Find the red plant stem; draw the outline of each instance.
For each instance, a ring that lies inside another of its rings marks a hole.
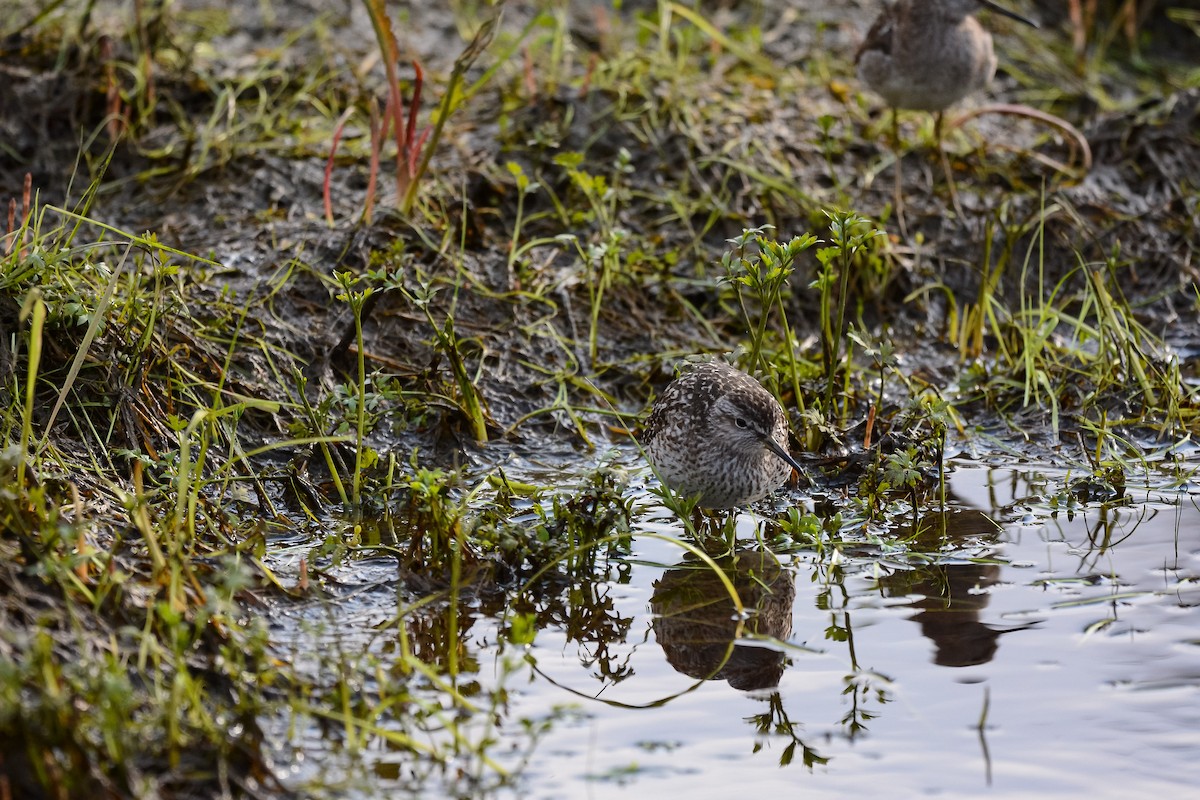
[[[327,223],[331,228],[334,224],[331,196],[331,178],[336,154],[345,125],[353,112],[353,107],[349,107],[343,113],[339,119],[334,131],[330,151],[324,171],[323,190],[324,210]]]
[[[398,196],[402,197],[408,185],[405,174],[406,160],[403,155],[406,150],[406,143],[404,139],[405,126],[402,95],[400,91],[394,56],[395,46],[393,41],[393,53],[389,55],[389,61],[388,90],[389,94],[388,105],[391,109],[391,117],[397,149],[396,168],[396,177]]]
[[[122,132],[122,106],[119,87],[113,62],[113,47],[111,38],[106,35],[102,35],[97,42],[98,55],[101,60],[105,83],[106,119],[105,127],[111,140],[116,140]]]
[[[21,214],[22,224],[28,224],[31,211],[32,183],[32,177],[31,173],[27,172],[24,177],[22,200],[22,212]]]
[[[534,72],[534,67],[531,52],[528,46],[523,47],[523,78],[524,84],[528,97],[528,104],[532,105],[535,103],[537,95],[537,84]]]
[[[581,99],[586,98],[590,89],[590,85],[596,68],[598,64],[599,57],[597,53],[593,52],[590,55],[583,79],[578,92],[578,97]]]
[[[415,179],[418,167],[418,157],[431,133],[431,129],[428,125],[421,134],[418,140],[413,148],[410,156],[409,171],[410,176]]]
[[[872,403],[869,407],[866,425],[864,435],[864,448],[869,449],[871,445],[872,434],[877,412],[876,406]]]
[[[376,192],[380,158],[380,153],[388,128],[388,118],[385,112],[381,120],[377,101],[373,96],[370,101],[370,149],[368,183],[364,202],[362,220],[369,224],[372,218]]]
[[[1124,31],[1127,38],[1127,42],[1131,48],[1136,47],[1138,21],[1137,0],[1127,0],[1120,13],[1124,15]]]
[[[15,228],[16,210],[17,207],[15,198],[10,199],[8,213],[6,231],[6,236],[8,240],[5,245],[5,256],[9,255],[14,247],[16,238]]]
[[[600,41],[602,47],[607,46],[612,31],[612,27],[607,9],[602,5],[597,5],[593,7],[593,12],[596,34]],[[599,55],[593,51],[593,56]]]
[[[409,108],[405,138],[408,175],[411,181],[416,171],[416,163],[421,144],[415,141],[416,118],[419,110],[423,81],[423,71],[418,61],[414,60],[413,65],[415,74],[412,99]]]

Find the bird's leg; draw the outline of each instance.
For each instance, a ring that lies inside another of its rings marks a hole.
[[[907,232],[904,214],[901,161],[901,145],[899,136],[898,115],[898,109],[892,107],[892,142],[894,153],[894,207],[901,236],[907,239]]]
[[[936,145],[948,185],[955,212],[960,221],[965,219],[964,213],[958,197],[955,182],[948,157],[943,147],[942,138],[943,111],[938,111],[935,115],[935,135]]]

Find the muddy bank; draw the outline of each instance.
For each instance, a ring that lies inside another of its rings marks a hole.
[[[606,679],[628,675],[619,653],[635,613],[619,609],[635,532],[685,536],[644,509],[640,464],[627,435],[677,362],[692,354],[738,352],[788,408],[796,446],[815,459],[798,503],[762,508],[775,549],[836,576],[835,545],[866,572],[943,558],[940,543],[879,545],[877,531],[902,531],[946,476],[946,456],[1069,464],[1071,474],[1016,498],[1036,520],[1125,503],[1133,475],[1176,477],[1195,456],[1200,37],[1153,2],[1131,37],[1100,18],[1084,28],[1048,14],[1040,31],[989,18],[1002,70],[987,92],[952,116],[993,103],[1029,105],[1076,128],[1092,155],[1059,128],[1001,112],[974,115],[946,137],[963,210],[960,219],[932,147],[932,121],[915,112],[900,119],[907,234],[890,208],[894,158],[888,113],[857,82],[852,56],[876,9],[874,4],[601,4],[507,8],[494,37],[464,73],[437,142],[431,131],[458,58],[491,11],[415,4],[390,9],[401,54],[397,92],[412,107],[422,88],[412,130],[430,130],[428,169],[408,213],[397,212],[395,146],[385,145],[373,174],[371,128],[379,129],[389,91],[366,7],[188,2],[153,7],[59,6],[0,14],[0,201],[13,197],[13,233],[0,243],[0,374],[6,448],[0,460],[0,740],[11,744],[2,785],[15,795],[288,796],[276,758],[288,752],[324,756],[359,737],[451,775],[461,751],[412,744],[406,724],[445,732],[437,707],[477,721],[477,708],[430,676],[476,674],[478,661],[463,657],[470,630],[492,639],[482,653],[528,646],[538,635],[585,644]],[[811,232],[822,240],[787,265],[776,295],[751,289],[763,261],[728,241],[762,225],[763,245]],[[304,629],[316,619],[349,619],[347,652]],[[777,682],[785,661],[774,650],[751,653]],[[782,588],[771,618],[787,619],[795,598]],[[447,779],[461,795],[485,794],[471,777]],[[835,244],[839,219],[860,240],[853,248]],[[975,558],[994,542],[947,550],[953,558]],[[989,510],[1018,531],[1022,516],[1009,507]],[[290,738],[288,719],[303,718],[307,746]],[[501,710],[504,684],[476,690]],[[684,670],[719,672],[707,653]],[[764,626],[765,636],[794,637],[788,625]],[[692,633],[659,621],[659,636]],[[412,777],[417,794],[441,777]],[[839,304],[852,327],[835,333]]]

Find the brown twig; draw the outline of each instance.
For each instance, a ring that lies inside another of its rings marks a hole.
[[[1089,172],[1093,162],[1090,146],[1085,136],[1070,123],[1060,117],[1028,106],[1017,104],[992,104],[970,110],[957,118],[951,123],[951,128],[957,128],[969,120],[986,114],[995,113],[1026,117],[1045,123],[1060,130],[1077,146],[1082,163],[1082,172]]]
[[[0,239],[7,239],[4,246],[4,255],[10,255],[20,240],[23,244],[28,238],[28,227],[31,219],[32,209],[32,174],[28,172],[24,176],[19,217],[17,211],[18,207],[16,198],[10,198],[5,233]],[[19,253],[20,259],[25,257],[26,253],[23,248]]]

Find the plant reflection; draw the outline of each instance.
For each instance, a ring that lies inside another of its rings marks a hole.
[[[850,595],[844,584],[845,573],[839,561],[827,564],[824,580],[826,587],[816,596],[816,604],[819,609],[829,611],[831,618],[830,625],[824,630],[827,640],[846,644],[851,670],[844,678],[845,687],[842,694],[850,697],[850,708],[840,721],[848,740],[854,740],[861,733],[868,730],[865,723],[875,718],[878,714],[866,709],[872,698],[881,706],[890,701],[889,691],[892,681],[888,676],[860,667],[855,647],[854,630],[849,609]],[[818,575],[823,568],[818,564]]]
[[[621,650],[619,646],[626,642],[634,617],[619,614],[613,596],[613,585],[605,582],[581,580],[557,593],[547,593],[535,598],[530,592],[512,603],[514,613],[529,615],[536,630],[554,627],[562,630],[568,640],[577,644],[580,662],[585,666],[593,669],[593,675],[606,685],[618,683],[635,673],[629,662],[631,654]]]
[[[794,762],[797,748],[800,749],[802,763],[809,768],[815,765],[827,764],[830,758],[822,756],[814,749],[801,740],[798,734],[799,724],[791,721],[785,709],[779,692],[772,692],[768,699],[768,711],[748,718],[755,726],[759,734],[764,737],[771,735],[788,738],[792,740],[784,747],[779,760],[780,766],[786,766]],[[754,745],[754,753],[760,752],[766,744],[761,740]]]

